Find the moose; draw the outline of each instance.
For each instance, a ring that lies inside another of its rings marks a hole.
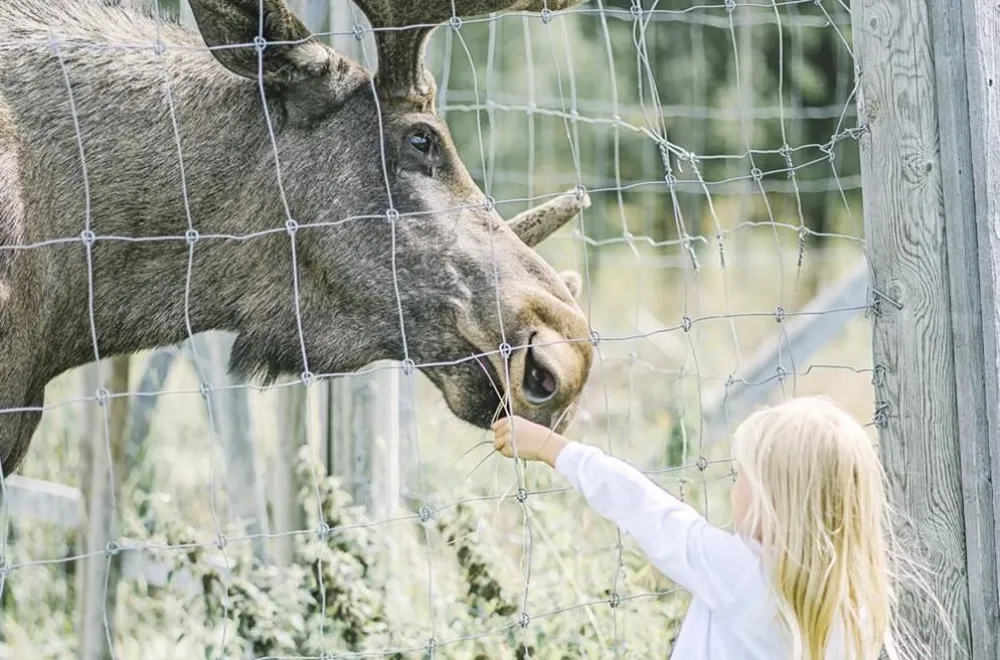
[[[198,30],[161,20],[126,3],[95,0],[3,0],[0,4],[0,335],[4,348],[0,371],[0,465],[5,476],[20,467],[42,414],[46,383],[66,370],[102,358],[175,344],[202,330],[225,330],[235,334],[229,369],[237,377],[271,382],[280,375],[347,374],[378,360],[395,360],[426,373],[457,417],[481,429],[510,412],[561,430],[573,419],[595,353],[587,319],[578,305],[579,275],[558,272],[531,249],[591,204],[584,190],[564,192],[506,222],[473,181],[434,106],[436,84],[423,62],[427,38],[438,25],[505,10],[551,13],[575,5],[580,0],[355,0],[376,33],[377,69],[374,74],[317,40],[282,0],[189,0]]]

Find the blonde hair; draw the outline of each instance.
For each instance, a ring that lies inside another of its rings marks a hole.
[[[793,660],[822,660],[835,634],[843,640],[843,657],[874,660],[883,648],[892,660],[911,657],[909,649],[902,649],[895,619],[896,583],[902,563],[894,546],[884,474],[876,448],[861,425],[843,409],[826,397],[801,397],[752,413],[735,431],[733,452],[737,470],[742,472],[750,491],[749,508],[739,533],[760,540],[781,614],[790,634]]]

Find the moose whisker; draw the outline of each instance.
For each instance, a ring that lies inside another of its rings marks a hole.
[[[565,408],[559,415],[554,422],[549,425],[550,430],[553,430],[559,427],[559,426],[567,415],[568,415],[570,410],[569,408]]]
[[[501,393],[488,369],[483,363],[480,356],[473,354],[472,356],[483,372],[489,382],[499,401],[498,405],[494,411],[491,421],[491,426],[496,422],[500,414],[504,410],[510,410],[509,403],[509,396],[505,393]],[[478,462],[472,468],[462,480],[463,483],[467,482],[472,476],[497,450],[492,450]],[[463,458],[478,448],[487,445],[492,446],[492,441],[486,440],[477,443],[461,454],[459,458],[455,461],[455,465]]]
[[[495,423],[499,415],[499,412],[507,400],[507,394],[500,391],[488,369],[479,356],[474,354],[472,356],[488,380],[500,403],[497,410],[494,413],[491,423]]]
[[[476,450],[484,446],[488,445],[492,446],[492,442],[488,440],[484,440],[475,443],[468,449],[460,454],[452,464],[452,467],[456,466],[463,459]]]
[[[478,469],[489,459],[495,454],[500,453],[493,449],[491,451],[472,467],[463,479],[462,482],[463,484],[467,482]]]

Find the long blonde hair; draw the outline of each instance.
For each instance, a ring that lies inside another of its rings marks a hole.
[[[884,474],[876,448],[862,426],[844,410],[826,397],[801,397],[752,413],[735,431],[733,451],[735,463],[749,485],[750,502],[740,533],[760,540],[781,613],[790,635],[793,660],[822,660],[834,636],[841,637],[845,657],[874,660],[883,648],[892,660],[911,657],[910,648],[902,648],[895,618],[897,577],[904,563],[894,546]]]

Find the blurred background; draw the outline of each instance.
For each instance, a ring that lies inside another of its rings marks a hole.
[[[20,477],[9,480],[3,508],[7,526],[0,651],[1,658],[455,658],[647,658],[668,656],[688,599],[547,469],[492,456],[487,435],[454,419],[428,380],[382,363],[362,374],[309,386],[290,379],[267,389],[230,380],[224,370],[231,337],[209,332],[190,344],[103,362],[64,374],[48,386],[47,411]],[[464,21],[460,29],[438,28],[427,51],[438,86],[438,106],[474,179],[508,218],[553,194],[583,185],[594,204],[538,249],[556,268],[580,271],[584,284],[581,303],[601,341],[581,413],[568,434],[631,461],[720,526],[729,526],[729,434],[753,406],[811,392],[834,396],[865,423],[873,416],[872,380],[849,10],[846,0],[662,1],[589,0],[546,21],[536,14],[511,14]],[[358,41],[351,28],[368,23],[348,0],[298,0],[289,3],[324,41],[374,68],[372,34]],[[190,9],[174,0],[159,0],[161,19],[190,22]],[[101,383],[117,396],[103,409],[91,395]],[[199,370],[211,384],[211,421],[199,385]]]

